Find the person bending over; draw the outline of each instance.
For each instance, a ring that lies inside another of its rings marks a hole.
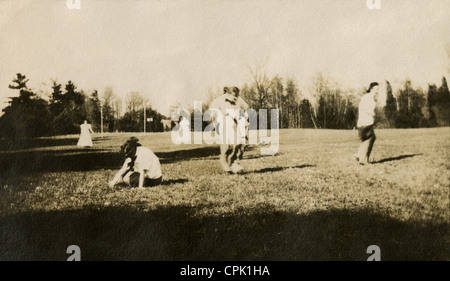
[[[161,184],[162,178],[161,166],[158,157],[149,149],[141,145],[136,137],[132,137],[121,146],[121,153],[125,158],[122,168],[116,173],[113,179],[109,182],[109,186],[112,187],[118,183],[123,182],[130,186],[134,187],[138,186],[139,188],[156,186]]]

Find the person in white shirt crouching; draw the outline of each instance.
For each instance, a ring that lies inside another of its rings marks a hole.
[[[153,187],[161,184],[162,178],[161,166],[158,157],[149,149],[141,145],[136,137],[132,137],[121,146],[121,152],[126,158],[121,169],[116,173],[114,178],[109,182],[109,186],[112,187],[118,183],[123,182],[130,186],[142,188],[145,187]]]

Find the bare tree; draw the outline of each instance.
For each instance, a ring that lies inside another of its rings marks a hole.
[[[102,103],[103,121],[104,119],[103,124],[107,126],[109,132],[112,132],[117,126],[116,112],[117,108],[116,106],[117,98],[114,93],[112,87],[107,86],[105,89],[102,96]]]
[[[127,111],[130,112],[137,112],[143,109],[144,103],[144,98],[137,92],[131,92],[126,95],[126,103]]]
[[[257,106],[256,110],[261,109],[267,108],[269,89],[271,85],[271,81],[261,65],[259,65],[254,69],[247,64],[251,77],[251,86],[254,90]]]

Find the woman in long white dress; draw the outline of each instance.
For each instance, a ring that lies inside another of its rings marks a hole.
[[[90,124],[89,125],[85,119],[84,124],[80,125],[81,131],[79,140],[76,146],[91,147],[93,146],[92,138],[91,137],[91,133],[94,133]]]
[[[186,144],[190,144],[191,142],[190,121],[184,116],[181,116],[181,120],[179,123],[179,133],[181,133],[180,140],[182,143]]]

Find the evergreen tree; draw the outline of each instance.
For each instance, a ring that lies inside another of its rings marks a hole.
[[[54,107],[60,111],[60,105],[62,105],[62,110],[55,118],[53,123],[54,125],[54,129],[56,134],[76,134],[80,132],[80,124],[82,124],[86,118],[86,113],[84,105],[85,103],[85,97],[83,93],[76,90],[77,88],[72,81],[68,81],[68,82],[65,86],[65,92],[62,94],[59,93],[58,89],[60,89],[59,85],[54,85],[53,90],[54,90],[53,94],[55,98]]]
[[[53,81],[52,90],[52,94],[50,100],[50,105],[49,105],[51,113],[52,113],[53,117],[56,117],[61,114],[64,109],[63,100],[62,89],[62,85],[57,83],[56,81]]]
[[[17,73],[17,77],[12,80],[16,84],[9,85],[9,88],[19,90],[19,97],[11,97],[10,105],[3,109],[4,114],[0,119],[0,135],[6,137],[10,137],[18,139],[22,138],[31,137],[43,136],[51,134],[51,114],[46,101],[38,97],[32,90],[28,88],[26,84],[28,80],[24,74]]]
[[[449,126],[450,124],[450,94],[446,78],[444,76],[442,79],[442,83],[437,92],[437,102],[438,108],[437,121],[439,126]]]
[[[428,87],[427,97],[427,101],[428,117],[430,126],[435,127],[437,126],[437,120],[436,113],[438,105],[437,104],[437,94],[438,90],[437,86],[433,84],[429,84]]]
[[[392,128],[396,127],[395,126],[395,122],[397,113],[397,105],[396,100],[393,94],[392,88],[390,82],[386,80],[386,104],[384,110],[384,116],[386,117],[387,123],[387,127]]]
[[[314,128],[313,118],[313,114],[311,110],[312,110],[312,106],[309,100],[307,99],[303,99],[300,104],[300,128]]]
[[[94,90],[86,101],[85,106],[86,118],[90,124],[91,124],[94,131],[100,131],[101,121],[101,106],[97,90]]]
[[[327,112],[325,96],[322,96],[322,94],[319,98],[316,116],[317,116],[318,126],[319,124],[320,128],[327,128]]]
[[[347,129],[351,129],[355,128],[357,124],[358,109],[359,108],[355,106],[349,98],[347,100],[347,109],[345,113],[345,128]]]

